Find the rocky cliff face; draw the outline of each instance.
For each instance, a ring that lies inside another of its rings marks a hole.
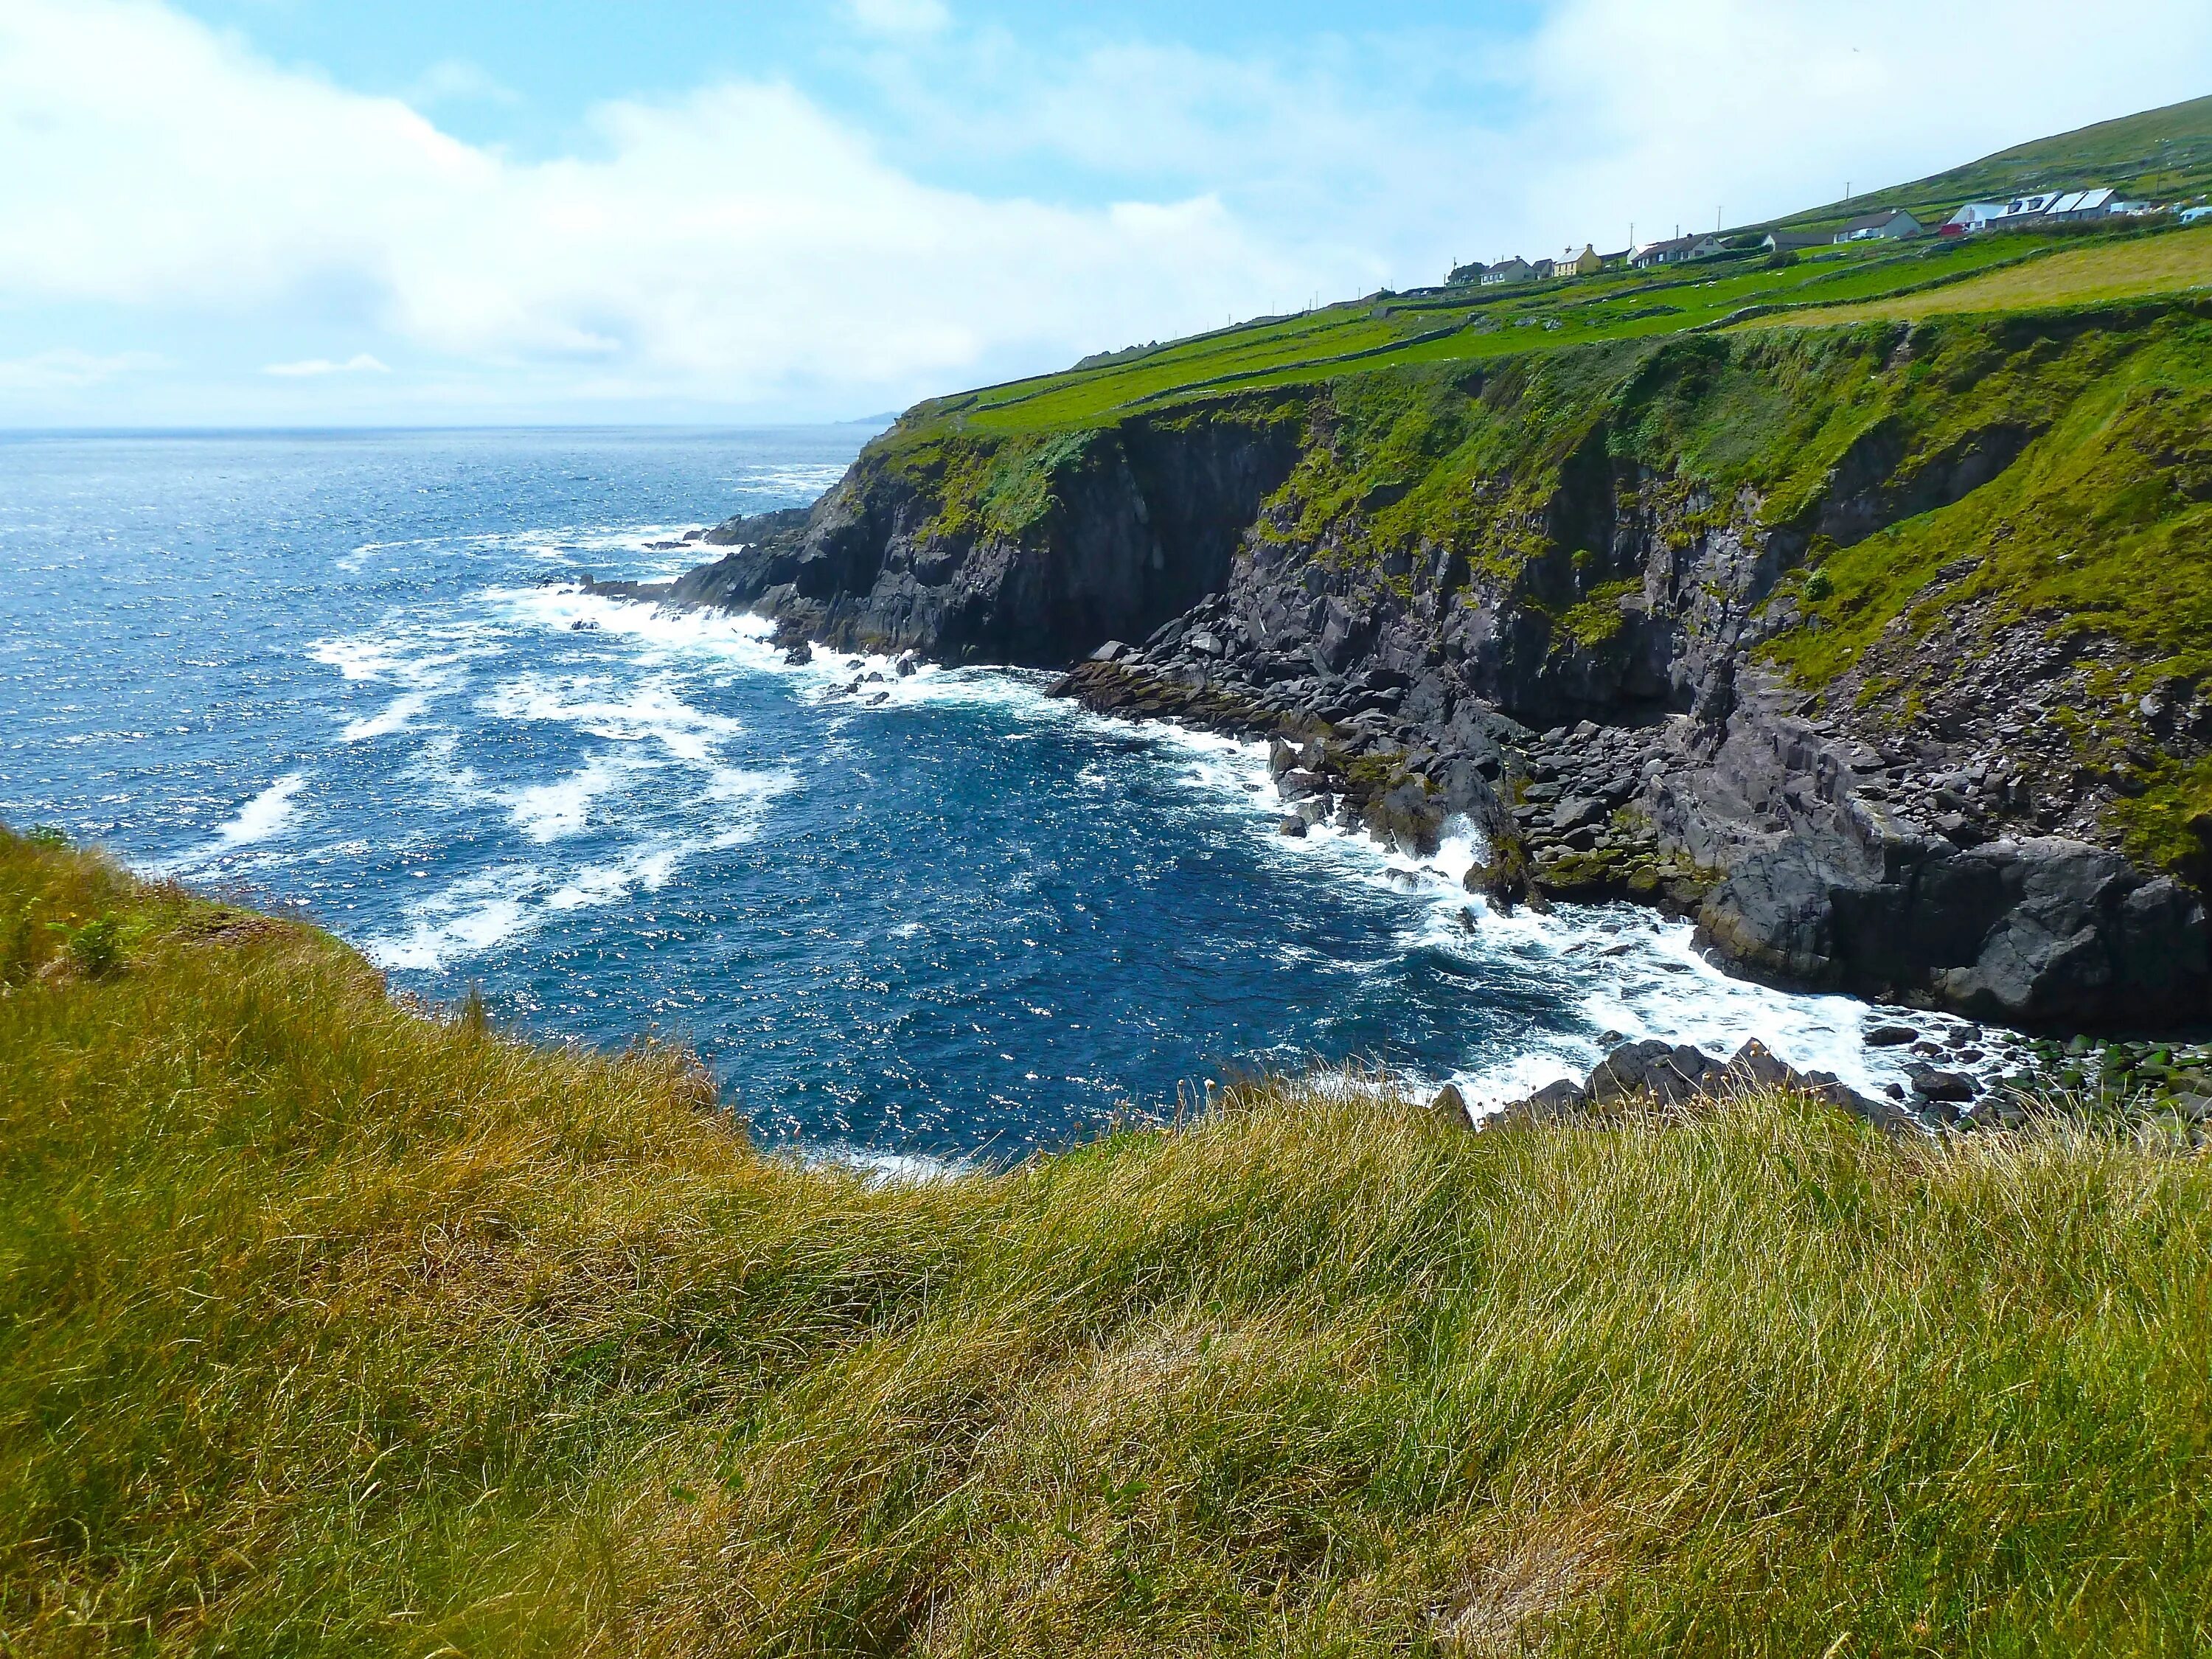
[[[1696,915],[1711,946],[1745,971],[2035,1025],[2136,1026],[2212,1016],[2212,934],[2190,860],[2129,854],[2126,775],[2081,763],[2087,739],[2055,712],[2068,697],[2118,703],[2145,773],[2189,776],[2212,750],[2212,703],[2171,673],[2159,721],[2125,714],[2146,647],[2091,627],[2051,627],[1996,580],[2004,539],[1928,571],[1874,641],[1817,674],[1804,666],[1867,616],[1822,611],[1855,550],[1934,527],[1978,550],[1992,502],[2033,524],[2020,476],[2077,413],[2116,348],[2058,334],[1995,340],[1887,326],[1820,342],[1691,340],[1442,375],[1339,383],[1049,438],[998,439],[921,423],[881,440],[801,524],[761,525],[747,544],[657,596],[773,615],[793,638],[1033,665],[1084,659],[1062,688],[1097,708],[1272,736],[1291,835],[1328,816],[1426,846],[1450,812],[1471,815],[1498,854],[1481,881],[1500,902],[1628,896]]]
[[[902,467],[878,449],[866,454],[802,523],[779,514],[718,528],[715,535],[747,541],[731,554],[680,579],[667,596],[682,604],[756,610],[787,623],[792,632],[843,648],[920,651],[950,660],[1062,665],[1114,634],[1140,635],[1226,586],[1243,533],[1297,459],[1296,428],[1263,410],[1250,417],[1168,427],[1137,422],[1061,443],[1044,455],[1015,454],[996,478],[948,480],[942,465]],[[994,483],[1030,496],[1000,512],[958,498],[962,483],[988,492]]]

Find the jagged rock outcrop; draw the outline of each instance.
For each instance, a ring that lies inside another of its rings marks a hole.
[[[2093,633],[2028,627],[1951,564],[1929,577],[1926,594],[1964,593],[1936,628],[1887,632],[1824,695],[1777,658],[1777,642],[1820,641],[1812,563],[1964,502],[2036,453],[2051,398],[1951,389],[1913,368],[1923,336],[1901,327],[1815,346],[1705,339],[1431,378],[1379,416],[1337,383],[1126,418],[1092,432],[999,440],[967,433],[927,410],[872,447],[802,523],[787,514],[718,528],[735,550],[671,585],[614,591],[773,616],[784,639],[1073,669],[1060,689],[1097,709],[1284,738],[1285,833],[1331,821],[1428,849],[1451,814],[1465,814],[1490,838],[1496,860],[1469,880],[1499,902],[1629,896],[1696,915],[1712,949],[1746,972],[2042,1026],[2135,1027],[2212,1017],[2212,927],[2187,868],[2151,868],[2121,852],[2106,814],[2119,784],[2060,757],[2074,738],[2020,711],[2094,692],[2106,647]],[[1832,444],[1816,414],[1761,460],[1718,465],[1735,410],[1785,396],[1865,398],[1865,379],[1888,377],[1890,405]],[[2145,740],[2180,764],[2212,754],[2212,703],[2180,684]],[[2005,338],[1978,349],[2047,365],[2073,338]]]

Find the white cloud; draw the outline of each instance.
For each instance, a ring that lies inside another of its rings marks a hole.
[[[871,33],[890,35],[933,33],[945,28],[951,21],[951,14],[942,0],[846,0],[846,9],[856,25]]]
[[[167,357],[139,350],[99,356],[70,348],[57,348],[14,360],[0,360],[0,392],[19,393],[73,390],[98,386],[119,375],[161,370],[172,367]]]
[[[318,358],[268,365],[262,371],[264,374],[286,378],[308,378],[361,372],[389,374],[389,367],[371,354],[361,353],[342,362]]]
[[[1560,0],[1516,41],[1440,33],[1328,38],[1237,58],[1139,40],[1043,47],[1001,31],[951,31],[937,0],[849,0],[851,21],[902,44],[860,61],[878,94],[861,123],[778,79],[720,82],[673,98],[601,105],[573,153],[533,161],[457,139],[411,106],[278,67],[155,0],[0,0],[0,323],[103,311],[140,325],[133,343],[236,352],[228,417],[312,398],[355,415],[431,398],[450,410],[717,406],[804,414],[851,413],[1296,303],[1439,278],[1451,258],[1534,252],[1710,221],[1717,204],[1736,222],[1943,166],[2040,133],[2190,95],[2212,82],[2212,9],[2199,0],[2108,0],[2088,32],[2056,0],[1929,7],[1922,0],[1860,0],[1848,10],[1796,0]],[[120,361],[44,353],[0,366],[0,390],[35,420],[41,388],[94,388],[69,407],[141,411]],[[351,361],[269,362],[301,337],[362,342]],[[459,63],[434,70],[416,97],[489,95]]]
[[[904,174],[788,85],[720,83],[667,104],[612,103],[592,113],[592,155],[526,164],[452,138],[400,100],[361,95],[283,70],[149,0],[0,0],[0,153],[12,199],[0,222],[0,303],[95,302],[239,318],[287,308],[372,330],[466,370],[486,397],[684,398],[800,407],[875,406],[960,379],[986,362],[1062,361],[1098,341],[1217,319],[1279,260],[1210,198],[1085,210],[933,188]]]
[[[520,101],[520,94],[488,74],[480,66],[463,59],[446,58],[433,64],[407,89],[406,100],[420,107],[448,102],[477,101],[512,106]]]

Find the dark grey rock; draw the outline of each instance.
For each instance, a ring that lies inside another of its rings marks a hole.
[[[1918,1040],[1920,1033],[1910,1027],[1891,1022],[1873,1026],[1864,1032],[1862,1039],[1866,1046],[1876,1048],[1899,1046],[1911,1043]]]
[[[1707,1078],[1722,1071],[1720,1063],[1692,1047],[1649,1041],[1622,1045],[1611,1052],[1592,1073],[1585,1091],[1594,1104],[1647,1093],[1665,1104],[1682,1101],[1698,1093]]]
[[[1446,1083],[1429,1102],[1429,1109],[1441,1121],[1455,1128],[1467,1129],[1473,1127],[1473,1121],[1462,1093],[1455,1085]]]
[[[1967,1102],[1972,1100],[1978,1093],[1977,1085],[1972,1078],[1963,1073],[1917,1066],[1907,1072],[1916,1092],[1928,1100],[1943,1103]]]
[[[1551,813],[1551,823],[1555,831],[1568,832],[1601,823],[1610,815],[1606,804],[1601,799],[1588,796],[1577,796],[1561,800]]]

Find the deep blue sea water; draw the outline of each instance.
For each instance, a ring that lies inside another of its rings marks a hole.
[[[836,478],[866,434],[810,428],[0,437],[0,818],[100,842],[133,866],[301,907],[386,968],[395,986],[441,1001],[480,985],[497,1016],[538,1033],[616,1048],[647,1029],[691,1042],[763,1138],[866,1157],[1010,1157],[1081,1136],[1122,1109],[1158,1112],[1232,1070],[1355,1060],[1492,1096],[1595,1063],[1607,1031],[1730,1047],[1746,1035],[1869,1087],[1893,1074],[1856,1041],[1866,1008],[1845,999],[1790,996],[1726,979],[1691,951],[1687,929],[1625,907],[1495,917],[1459,888],[1465,843],[1423,866],[1334,833],[1284,841],[1257,748],[1097,718],[1043,695],[1049,676],[936,668],[902,681],[882,662],[786,667],[750,619],[672,615],[582,596],[566,578],[672,574],[698,556],[647,546],[730,514],[807,502]],[[865,672],[887,673],[873,708],[839,691]]]

